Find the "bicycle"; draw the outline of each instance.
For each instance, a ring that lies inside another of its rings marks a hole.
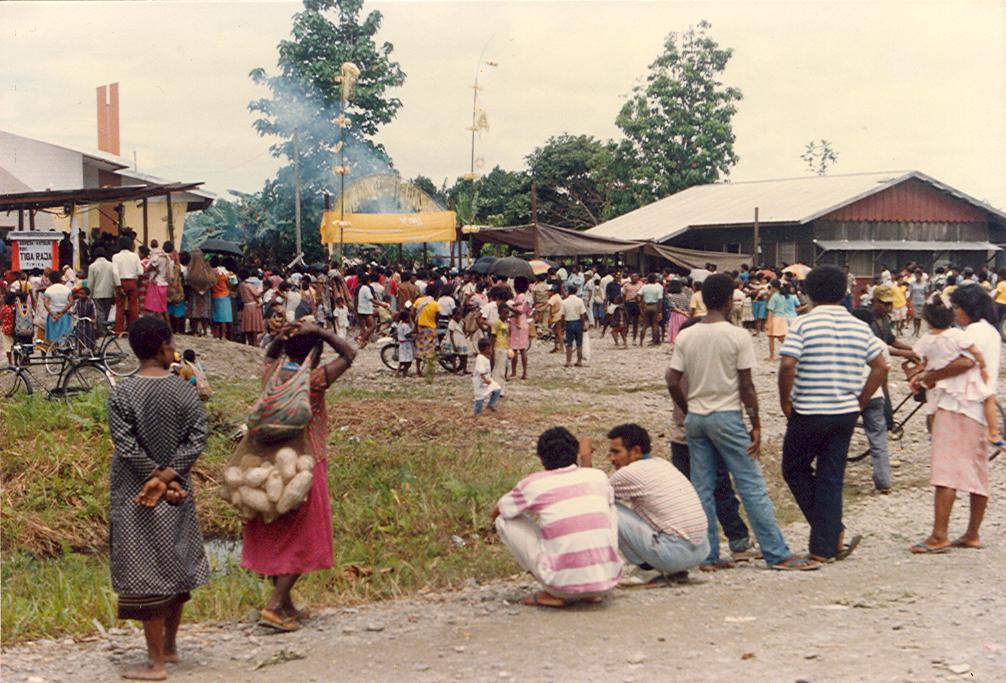
[[[438,329],[437,336],[437,361],[443,369],[452,374],[460,374],[462,366],[460,357],[452,352],[448,353],[446,347],[450,345],[444,338],[446,334],[446,329],[442,334]],[[393,337],[383,337],[377,341],[382,362],[389,370],[399,371],[398,343]]]
[[[46,374],[50,374],[49,366],[54,363],[52,359],[43,360],[32,356],[30,350],[26,352],[22,344],[15,344],[12,350],[18,359],[16,364],[0,369],[0,396],[10,398],[20,394],[33,395],[36,381],[45,392],[48,400],[60,399],[68,401],[97,392],[102,400],[106,398],[115,384],[111,375],[96,357],[88,358],[65,356],[60,360],[60,371],[52,388],[34,378],[29,367],[45,366]]]
[[[57,374],[65,358],[96,360],[112,375],[120,377],[132,376],[139,368],[139,360],[131,353],[124,335],[117,335],[110,330],[110,323],[99,323],[103,334],[96,340],[88,340],[83,337],[77,323],[70,333],[56,340],[38,343],[46,373],[53,375]],[[75,322],[95,322],[92,318],[82,317]]]
[[[893,407],[891,420],[889,419],[887,437],[889,442],[898,442],[902,440],[905,434],[905,424],[926,405],[926,394],[925,389],[913,394],[909,392],[897,405]],[[856,462],[864,459],[872,453],[868,445],[864,449],[862,444],[866,441],[863,423],[861,419],[856,425],[857,431],[850,446],[850,451],[858,454],[848,456],[847,462]],[[916,404],[905,417],[899,420],[896,416],[909,400],[914,400]],[[1006,410],[1001,403],[997,402],[996,406],[1000,425],[1006,425]],[[997,448],[990,446],[989,460],[994,461],[1000,452]]]

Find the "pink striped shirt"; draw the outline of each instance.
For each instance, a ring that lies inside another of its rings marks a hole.
[[[525,513],[536,516],[542,538],[542,556],[539,568],[541,577],[548,586],[564,593],[581,593],[605,591],[615,586],[620,578],[622,564],[618,551],[618,530],[613,491],[604,473],[599,470],[571,465],[564,468],[536,472],[521,480],[512,491],[503,496],[498,503],[503,518],[511,519]]]

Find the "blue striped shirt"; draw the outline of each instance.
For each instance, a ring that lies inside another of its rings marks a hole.
[[[843,306],[837,305],[814,306],[812,311],[796,319],[790,327],[779,354],[797,359],[796,375],[791,398],[795,412],[803,414],[833,415],[859,412],[859,396],[865,384],[864,367],[882,352],[882,343],[875,336],[868,325],[852,316]]]

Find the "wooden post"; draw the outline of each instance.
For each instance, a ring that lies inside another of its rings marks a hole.
[[[299,132],[297,128],[294,128],[293,137],[294,165],[295,203],[295,258],[299,258],[301,251],[301,198],[299,152]]]
[[[171,194],[170,192],[166,194],[167,210],[168,232],[168,239],[174,243],[174,231],[173,216]]]
[[[755,206],[754,213],[754,227],[753,234],[752,263],[751,265],[753,270],[758,268],[760,264],[759,258],[760,254],[760,247],[759,232],[760,228],[759,221],[759,208]]]
[[[24,209],[19,207],[18,212],[18,230],[23,232],[24,228]]]
[[[35,231],[35,209],[29,209],[29,224],[30,230]]]
[[[142,200],[142,211],[143,233],[143,244],[148,245],[149,238],[148,217],[148,198],[144,197]]]

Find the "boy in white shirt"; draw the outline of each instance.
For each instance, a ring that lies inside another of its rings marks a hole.
[[[473,374],[473,415],[477,418],[481,413],[488,398],[488,409],[495,412],[502,390],[498,382],[491,378],[492,369],[490,359],[492,352],[492,337],[482,337],[477,344],[479,352],[475,359]]]

